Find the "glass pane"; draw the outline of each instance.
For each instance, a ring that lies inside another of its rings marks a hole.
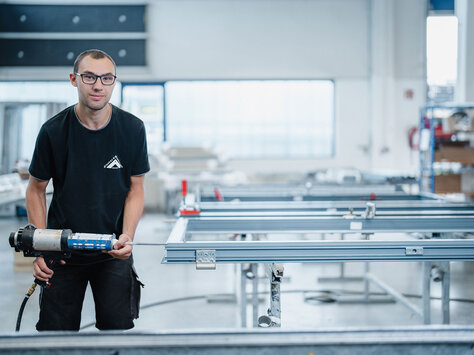
[[[15,165],[21,164],[27,167],[31,158],[39,129],[44,122],[68,106],[78,103],[77,90],[69,81],[38,81],[10,82],[0,82],[0,125],[2,142],[1,163],[1,171],[5,173],[10,172]],[[121,84],[117,83],[112,96],[110,102],[118,106],[120,102],[120,96]]]
[[[21,136],[21,142],[20,146],[19,159],[25,161],[29,161],[33,154],[37,135],[42,125],[47,118],[47,109],[46,105],[42,104],[32,104],[24,107],[22,113]]]
[[[430,102],[440,103],[442,102],[453,101],[457,77],[458,37],[458,21],[456,16],[429,16],[427,19],[427,79],[429,90],[428,96]]]
[[[125,85],[123,88],[123,100],[122,107],[136,116],[140,118],[144,122],[147,134],[148,153],[155,153],[159,152],[161,144],[163,140],[163,85]]]
[[[1,102],[49,102],[47,103],[55,102],[64,103],[67,107],[78,102],[77,89],[68,81],[26,81],[22,82],[0,82],[0,97]],[[120,105],[120,95],[121,85],[117,82],[112,96],[110,102],[116,106]]]
[[[333,153],[334,127],[334,86],[332,81],[184,81],[180,82],[167,82],[165,86],[166,94],[167,140],[173,146],[209,146],[231,158],[255,158],[330,157]]]

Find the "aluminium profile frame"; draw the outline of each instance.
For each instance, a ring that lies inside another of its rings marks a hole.
[[[385,210],[404,210],[408,211],[445,209],[473,209],[474,205],[466,203],[457,203],[440,200],[435,201],[431,200],[397,201],[394,200],[390,201],[290,201],[277,201],[273,202],[255,201],[237,202],[239,203],[221,201],[219,202],[201,202],[199,205],[201,212],[232,212],[237,211],[241,212],[286,211],[347,211],[352,208],[354,211],[363,210],[367,207],[368,202],[375,203],[378,211]]]
[[[166,252],[163,263],[196,263],[197,268],[214,269],[217,263],[263,263],[314,262],[387,261],[428,261],[474,260],[474,239],[454,239],[394,240],[340,240],[334,241],[322,240],[270,241],[266,240],[252,241],[198,241],[186,240],[186,234],[210,235],[236,234],[313,233],[359,233],[365,236],[377,233],[399,232],[440,233],[470,233],[474,231],[474,216],[446,216],[376,217],[369,219],[356,218],[352,219],[336,218],[280,217],[214,218],[178,218],[165,246]],[[443,322],[449,323],[449,306],[447,299],[449,292],[443,292]],[[421,315],[421,311],[385,288],[396,299],[406,305],[417,314]],[[424,302],[423,317],[426,324],[430,322],[428,303]],[[380,287],[384,288],[382,284],[375,280]]]
[[[216,189],[223,193],[240,194],[265,194],[305,192],[307,193],[334,192],[354,192],[369,193],[403,192],[402,184],[381,184],[343,183],[319,182],[303,182],[285,183],[250,183],[233,185],[219,184],[210,184],[206,183],[197,186],[203,195],[213,195]]]
[[[196,194],[202,198],[201,201],[216,201],[216,189],[227,200],[239,198],[243,201],[265,201],[292,198],[313,197],[317,200],[336,200],[346,197],[349,199],[374,196],[378,199],[384,195],[389,199],[403,199],[410,200],[414,199],[418,200],[423,199],[444,199],[441,196],[431,193],[424,192],[413,194],[405,192],[399,185],[383,184],[363,185],[365,184],[354,184],[350,185],[344,184],[299,184],[295,185],[279,184],[263,184],[261,185],[214,186],[197,187]]]
[[[474,232],[474,217],[456,216],[446,217],[431,216],[427,217],[398,218],[378,217],[371,219],[315,218],[298,217],[288,218],[199,218],[193,219],[179,218],[176,223],[166,243],[166,254],[163,260],[166,263],[197,263],[197,251],[202,250],[213,250],[216,262],[244,263],[251,262],[263,263],[270,262],[375,261],[424,261],[447,260],[474,260],[474,240],[465,239],[407,240],[400,241],[378,240],[366,240],[362,241],[346,240],[329,241],[325,240],[255,241],[186,241],[186,234],[200,234],[215,235],[228,234],[309,233],[358,233],[367,234],[399,232],[404,233],[418,232],[423,233],[443,233]]]
[[[206,211],[205,209],[200,211],[199,215],[182,215],[187,218],[208,217],[214,218],[219,217],[291,217],[295,216],[304,217],[363,217],[364,210],[358,209],[357,211],[349,210],[341,211],[343,210],[300,210],[296,209],[286,210],[251,210],[217,211]],[[397,216],[401,217],[406,216],[444,216],[467,215],[474,215],[474,206],[469,208],[447,209],[426,209],[422,210],[382,209],[376,211],[376,215],[380,217],[387,216]],[[363,214],[356,214],[360,212]]]
[[[231,195],[223,196],[224,201],[230,202],[228,201],[237,200],[246,202],[255,201],[259,202],[292,201],[357,201],[361,200],[372,201],[431,201],[434,199],[425,195],[411,195],[403,193],[384,194],[372,196],[369,194],[359,194],[355,193],[353,194],[320,194],[310,195],[306,194],[298,195],[287,194],[275,195],[250,195],[246,196],[242,195]],[[210,202],[217,201],[216,197],[206,196],[200,196],[199,202]]]
[[[429,204],[423,204],[423,208],[417,208],[411,205],[409,209],[390,207],[389,203],[375,212],[375,203],[367,203],[365,212],[361,207],[362,214],[355,213],[352,207],[350,211],[339,209],[311,209],[309,205],[318,206],[318,203],[310,202],[292,202],[285,204],[286,209],[269,204],[260,209],[255,209],[256,205],[251,203],[248,209],[247,202],[237,204],[233,203],[230,209],[220,210],[215,208],[216,203],[203,203],[199,217],[257,217],[298,216],[320,216],[331,217],[340,216],[355,218],[361,217],[366,218],[390,216],[417,216],[421,217],[432,215],[444,216],[469,215],[474,215],[474,205],[468,204],[444,204],[442,208],[439,203]],[[338,302],[363,303],[369,302],[369,282],[380,288],[394,299],[407,307],[414,313],[422,317],[425,324],[429,324],[431,320],[429,304],[430,290],[430,278],[432,263],[426,260],[423,264],[423,305],[422,309],[408,301],[404,296],[369,272],[369,262],[365,263],[365,274],[361,277],[344,277],[345,262],[340,262],[340,277],[321,277],[318,281],[364,281],[364,294],[362,298],[342,299]],[[449,324],[449,260],[435,265],[440,272],[442,284],[442,307],[443,323]],[[242,309],[242,325],[246,324],[246,315]],[[229,205],[229,203],[221,202],[216,206]],[[182,217],[195,218],[198,216],[188,215]],[[254,263],[251,268],[255,268],[259,265]],[[377,299],[377,302],[389,301]],[[369,214],[373,207],[373,215]],[[341,233],[341,240],[345,235]],[[269,304],[273,305],[273,298]],[[256,285],[252,288],[255,292]],[[240,278],[244,280],[245,276]],[[208,205],[212,206],[208,209]],[[254,308],[256,305],[254,300]]]

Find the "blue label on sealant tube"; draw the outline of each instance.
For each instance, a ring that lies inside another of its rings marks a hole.
[[[88,238],[84,237],[77,236],[68,239],[68,248],[75,250],[113,250],[112,238],[96,239]]]

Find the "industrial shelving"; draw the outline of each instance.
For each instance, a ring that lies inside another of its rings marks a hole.
[[[462,172],[474,171],[474,103],[450,104],[443,104],[429,105],[422,107],[420,111],[419,134],[420,168],[420,178],[419,183],[420,191],[439,193],[462,193],[473,196],[474,190],[462,186]]]

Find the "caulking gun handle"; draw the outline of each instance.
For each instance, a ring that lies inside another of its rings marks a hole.
[[[47,256],[43,256],[44,260],[46,264],[49,269],[54,270],[56,266],[60,259],[58,259],[54,257]],[[49,288],[51,285],[52,284],[48,281],[43,281],[36,278],[35,277],[34,281],[36,284],[44,288]]]
[[[39,256],[43,257],[47,267],[52,270],[54,271],[58,263],[64,262],[63,260],[71,257],[71,254],[68,252],[52,252],[44,255],[42,254],[36,255],[34,256]],[[36,278],[35,278],[34,282],[39,286],[47,288],[51,286],[51,284],[48,280],[48,282],[42,281]]]

